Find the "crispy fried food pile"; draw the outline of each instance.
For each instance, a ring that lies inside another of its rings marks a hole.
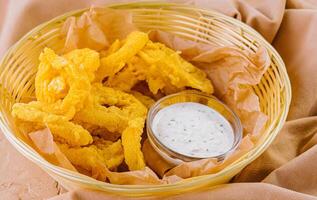
[[[124,91],[130,91],[134,85],[141,81],[147,81],[150,90],[153,94],[157,94],[159,90],[166,94],[174,93],[185,89],[189,87],[207,93],[213,93],[213,87],[211,83],[207,78],[205,72],[197,68],[185,60],[176,52],[161,43],[155,43],[149,40],[146,34],[141,32],[135,32],[128,36],[127,41],[118,42],[120,41],[115,41],[109,49],[114,53],[101,59],[101,67],[99,68],[100,76],[107,79],[104,85],[117,88]],[[105,69],[116,69],[111,73]],[[130,37],[133,43],[128,43]],[[118,57],[112,57],[115,53]]]
[[[89,49],[77,49],[61,56],[56,54],[52,49],[45,48],[39,58],[40,62],[35,80],[36,100],[28,103],[15,103],[12,108],[12,114],[17,120],[28,124],[28,130],[37,130],[43,128],[49,128],[57,145],[74,166],[93,173],[102,173],[102,166],[114,171],[124,162],[130,170],[144,169],[145,164],[141,147],[141,141],[148,108],[155,102],[152,98],[140,92],[131,90],[135,85],[142,81],[146,82],[151,93],[155,95],[159,92],[167,94],[190,88],[196,89],[208,93],[213,93],[213,88],[205,73],[180,57],[178,52],[173,51],[162,44],[150,41],[147,34],[142,32],[133,32],[123,41],[116,40],[106,51],[99,52]]]

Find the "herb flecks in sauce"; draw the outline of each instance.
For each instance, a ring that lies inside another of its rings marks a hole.
[[[153,121],[152,127],[154,134],[160,142],[172,150],[183,155],[200,158],[204,158],[217,156],[226,152],[232,147],[233,141],[233,131],[230,124],[221,114],[209,107],[199,103],[189,102],[184,103],[178,103],[164,108],[158,112]]]

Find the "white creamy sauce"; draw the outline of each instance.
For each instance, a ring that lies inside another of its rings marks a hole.
[[[186,156],[200,158],[204,158],[217,156],[229,151],[233,144],[234,139],[233,136],[233,130],[230,124],[221,114],[209,107],[202,104],[191,102],[186,102],[184,103],[178,103],[164,108],[157,113],[153,120],[152,127],[153,133],[160,142],[173,151]]]

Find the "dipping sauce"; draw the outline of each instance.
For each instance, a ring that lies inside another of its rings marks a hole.
[[[227,152],[232,148],[234,141],[234,135],[233,130],[229,122],[219,113],[213,109],[203,104],[191,102],[186,102],[182,103],[177,103],[166,107],[160,110],[153,119],[152,127],[153,133],[157,139],[161,143],[171,150],[182,155],[191,157],[200,158],[216,157]]]

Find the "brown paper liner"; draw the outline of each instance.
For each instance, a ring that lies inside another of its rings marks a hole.
[[[80,17],[70,17],[65,21],[64,25],[61,30],[61,34],[65,39],[64,51],[67,52],[74,49],[83,48],[89,48],[97,50],[101,50],[109,46],[114,40],[119,39],[124,39],[131,31],[136,30],[135,26],[132,22],[132,17],[130,13],[122,11],[105,8],[92,8],[87,12],[83,13]]]
[[[53,135],[52,134],[48,128],[44,129],[29,133],[29,137],[32,141],[38,152],[49,161],[59,166],[73,171],[77,171],[76,169],[66,157],[60,150],[56,144],[53,139]]]

